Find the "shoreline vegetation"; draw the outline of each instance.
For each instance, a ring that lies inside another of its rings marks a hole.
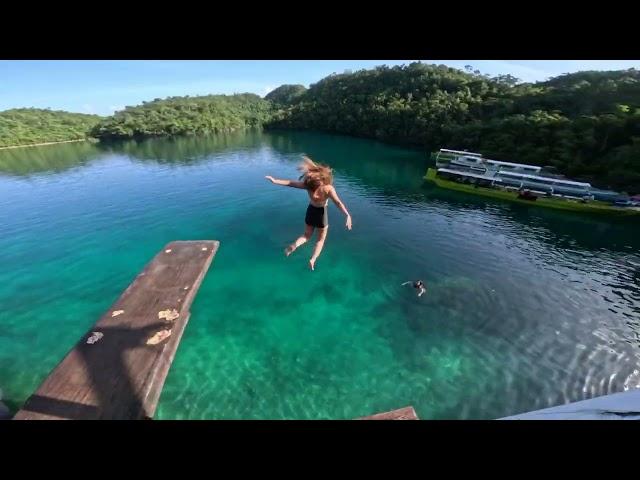
[[[0,147],[0,150],[16,149],[18,148],[35,147],[53,145],[68,143],[73,143],[89,141],[98,141],[89,137],[88,137],[83,139],[69,140],[50,142],[46,142],[30,144],[13,145],[9,146],[4,146]]]
[[[122,139],[133,139],[169,136],[191,136],[215,133],[222,133],[263,126],[270,121],[273,109],[271,102],[254,94],[236,94],[234,95],[220,95],[172,97],[145,102],[140,105],[126,108],[104,119],[93,127],[88,134],[101,140]]]
[[[525,83],[510,75],[487,76],[467,65],[466,71],[417,62],[407,65],[377,68],[330,75],[307,88],[302,85],[282,85],[263,97],[247,94],[170,97],[127,107],[108,117],[33,109],[17,109],[0,112],[0,147],[47,144],[93,137],[102,141],[203,135],[258,127],[268,129],[312,130],[373,139],[406,146],[419,146],[429,152],[444,148],[478,151],[493,159],[551,167],[570,178],[591,182],[595,187],[640,194],[640,71],[633,69],[617,71],[588,71],[561,75],[543,82]]]
[[[102,120],[101,116],[78,113],[73,113],[62,111],[56,111],[48,109],[20,108],[0,112],[0,147],[18,147],[39,144],[50,144],[75,140],[83,140],[90,136],[89,131]]]

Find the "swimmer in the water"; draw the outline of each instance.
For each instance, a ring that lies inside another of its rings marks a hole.
[[[402,284],[403,286],[405,285],[412,284],[413,288],[415,288],[417,292],[417,296],[420,297],[425,293],[426,293],[426,285],[420,280],[413,282],[409,281]]]

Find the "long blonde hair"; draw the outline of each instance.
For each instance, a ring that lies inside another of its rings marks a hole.
[[[329,166],[315,162],[305,155],[298,168],[302,173],[300,178],[308,190],[314,191],[319,187],[323,185],[331,185],[333,181],[332,169]]]

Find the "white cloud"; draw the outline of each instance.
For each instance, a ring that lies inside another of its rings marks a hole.
[[[272,85],[268,85],[263,88],[261,95],[264,96],[266,95],[275,89],[276,87]]]
[[[553,76],[553,72],[521,63],[517,61],[509,60],[504,61],[492,61],[498,69],[502,70],[524,81],[529,82],[541,81]]]
[[[82,105],[82,108],[85,113],[94,114],[96,113],[96,111],[93,105],[88,103]]]

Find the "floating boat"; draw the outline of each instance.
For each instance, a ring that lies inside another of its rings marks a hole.
[[[500,161],[483,158],[481,153],[442,149],[438,152],[431,155],[436,164],[436,169],[429,168],[425,179],[445,188],[522,203],[530,204],[563,210],[579,211],[620,215],[632,215],[640,213],[640,209],[633,206],[633,202],[616,192],[594,189],[590,183],[570,180],[539,166]]]

